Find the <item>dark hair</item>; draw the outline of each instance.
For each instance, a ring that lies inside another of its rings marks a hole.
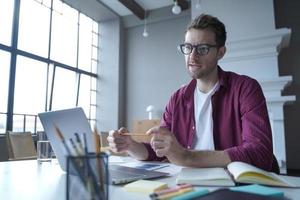
[[[187,31],[191,29],[208,29],[212,31],[215,35],[215,39],[218,46],[221,47],[225,45],[226,37],[226,32],[225,25],[217,18],[210,15],[205,14],[201,14],[195,18],[187,28]]]

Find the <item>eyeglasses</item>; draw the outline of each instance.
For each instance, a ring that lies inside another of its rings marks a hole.
[[[207,55],[209,52],[210,48],[217,47],[218,47],[218,45],[204,44],[193,45],[188,43],[184,43],[186,44],[180,44],[178,47],[183,54],[187,55],[191,54],[194,48],[196,48],[197,54],[200,55]]]

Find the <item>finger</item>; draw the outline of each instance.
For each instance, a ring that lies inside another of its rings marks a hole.
[[[129,146],[130,145],[125,144],[123,145],[117,145],[111,146],[111,150],[115,152],[122,152],[128,150]]]
[[[124,144],[124,145],[117,146],[117,149],[119,152],[126,151],[129,149],[129,145],[128,144]]]
[[[152,137],[154,141],[164,141],[168,139],[169,137],[169,135],[165,135],[160,133],[153,134],[153,137]]]
[[[159,138],[155,135],[151,138],[150,143],[150,144],[153,149],[155,145],[154,144],[158,142],[164,142],[164,140]]]
[[[158,157],[164,157],[165,156],[167,151],[165,150],[167,149],[163,148],[161,149],[157,149],[155,152]]]
[[[126,133],[130,132],[124,127],[121,127],[118,131],[119,134]]]
[[[109,136],[112,136],[116,134],[118,132],[115,130],[110,130],[109,132]]]
[[[152,145],[151,145],[154,150],[159,149],[165,148],[167,145],[162,141],[153,141]]]
[[[108,136],[107,139],[108,142],[111,143],[122,144],[127,143],[127,139],[124,137],[114,137]]]
[[[159,131],[158,131],[160,135],[165,135],[170,136],[174,135],[170,130],[165,127],[159,127]]]
[[[151,128],[145,133],[148,135],[154,134],[159,132],[159,126],[155,126]]]

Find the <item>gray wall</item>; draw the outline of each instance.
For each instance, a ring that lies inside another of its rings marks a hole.
[[[126,96],[126,126],[131,130],[133,120],[142,119],[146,119],[147,117],[146,107],[151,104],[155,106],[154,118],[160,118],[167,102],[168,102],[170,95],[183,84],[184,84],[190,79],[185,69],[184,58],[177,49],[177,45],[184,41],[184,32],[191,17],[189,14],[181,17],[169,19],[154,23],[148,24],[148,31],[149,35],[146,39],[142,35],[144,27],[142,25],[134,27],[127,28],[126,33],[126,48],[125,52],[126,68],[126,89],[127,87]]]
[[[183,41],[183,33],[187,24],[190,20],[190,16],[183,17],[154,23],[148,26],[149,38],[143,38],[141,35],[143,30],[143,26],[129,27],[126,31],[126,49],[131,51],[125,51],[126,79],[126,121],[124,125],[131,128],[133,120],[147,118],[146,107],[150,104],[154,105],[157,110],[155,117],[159,118],[172,92],[190,79],[185,70],[183,57],[177,52],[176,47],[178,43]],[[300,1],[296,0],[280,1],[282,0],[274,0],[276,28],[287,27],[292,28],[292,34],[289,48],[284,48],[279,55],[279,69],[280,75],[293,75],[293,84],[284,91],[284,95],[296,95],[296,101],[290,105],[286,105],[284,109],[285,117],[285,124],[287,155],[287,168],[292,169],[300,169],[300,158],[299,154],[300,150],[299,118],[298,117],[300,109],[300,59],[299,55],[300,49]]]
[[[279,71],[280,75],[293,75],[293,83],[284,92],[285,95],[296,95],[296,101],[292,104],[285,106],[284,110],[285,128],[287,160],[287,169],[300,169],[300,158],[299,154],[300,150],[300,128],[299,124],[300,104],[300,59],[299,55],[300,49],[300,0],[289,0],[285,1],[279,0],[274,0],[275,17],[276,23],[276,28],[287,27],[292,29],[291,39],[290,44],[288,48],[284,48],[279,55]]]
[[[175,18],[174,16],[162,21],[158,20],[160,16],[156,16],[155,22],[148,24],[149,38],[142,38],[143,25],[131,26],[125,29],[124,36],[122,26],[118,20],[107,22],[104,26],[113,31],[120,30],[111,36],[110,32],[106,32],[107,36],[112,38],[106,42],[116,41],[112,47],[117,52],[107,52],[108,60],[110,62],[109,57],[114,61],[111,65],[101,66],[100,71],[106,68],[106,76],[100,75],[100,89],[105,83],[109,86],[106,91],[99,90],[99,98],[104,92],[109,99],[100,99],[100,108],[99,112],[103,120],[110,118],[110,121],[105,121],[106,126],[100,130],[107,130],[123,126],[132,127],[133,120],[147,118],[146,107],[150,104],[154,105],[157,109],[154,117],[159,118],[172,92],[190,79],[186,71],[184,65],[184,58],[176,49],[177,44],[183,41],[183,34],[187,24],[191,20],[191,15],[185,15]],[[287,154],[287,168],[300,169],[300,147],[299,120],[298,116],[300,112],[300,59],[299,55],[300,49],[300,0],[274,0],[276,28],[285,27],[290,27],[292,31],[290,46],[282,50],[279,56],[279,67],[280,75],[293,75],[293,84],[285,90],[284,94],[289,95],[296,95],[296,101],[291,105],[285,106],[285,123]],[[7,160],[7,155],[6,146],[4,138],[0,136],[0,160]],[[101,113],[102,108],[106,108],[105,113]],[[122,62],[124,52],[125,62]],[[125,41],[125,46],[123,47],[122,41]],[[121,90],[113,90],[118,87]],[[103,48],[107,50],[106,44]],[[114,87],[110,86],[113,82]],[[102,103],[107,106],[101,106]]]
[[[120,19],[114,19],[99,24],[99,33],[101,38],[99,41],[99,64],[98,71],[99,77],[97,86],[98,88],[97,97],[97,101],[99,106],[97,112],[97,116],[98,122],[97,127],[102,131],[107,131],[111,129],[115,129],[123,124],[124,114],[124,93],[125,89],[124,78],[125,80],[124,71],[123,51],[124,47],[123,42],[124,40],[122,35],[123,31],[122,24]]]

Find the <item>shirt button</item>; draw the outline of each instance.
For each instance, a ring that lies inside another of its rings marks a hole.
[[[189,149],[192,147],[188,146],[186,147]]]
[[[195,128],[193,125],[192,129],[194,130]]]

